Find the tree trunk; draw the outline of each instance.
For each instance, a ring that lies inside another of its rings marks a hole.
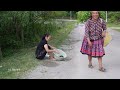
[[[34,37],[34,12],[30,11],[29,14],[29,24],[30,26],[29,25],[30,36]]]
[[[22,28],[21,33],[21,37],[23,46],[24,48],[24,30]]]
[[[16,22],[16,27],[15,25],[16,29],[16,34],[17,40],[20,40],[20,24],[19,26],[20,22],[19,24],[17,20]]]
[[[18,20],[16,16],[13,16],[14,28],[15,28],[16,36],[17,40],[20,40],[20,33]]]
[[[2,60],[2,54],[1,45],[0,48],[0,60]]]

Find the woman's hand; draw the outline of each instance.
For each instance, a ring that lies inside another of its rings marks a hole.
[[[90,41],[88,41],[88,44],[91,48],[92,46],[92,42]]]
[[[92,47],[92,43],[89,38],[87,38],[88,44],[91,48]]]
[[[105,37],[106,35],[106,31],[103,31],[102,33],[102,37]]]
[[[52,49],[54,50],[54,52],[58,53],[60,52],[56,49]]]

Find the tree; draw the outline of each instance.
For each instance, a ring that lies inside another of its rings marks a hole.
[[[77,18],[79,21],[80,22],[84,22],[88,19],[90,18],[90,11],[80,11],[78,12],[77,13]],[[105,18],[105,14],[106,16],[105,11],[100,11],[100,15],[104,20]]]
[[[2,58],[2,54],[1,45],[0,48],[0,61]]]
[[[108,11],[108,21],[112,23],[116,23],[120,22],[120,11]]]
[[[69,16],[67,11],[0,11],[0,45],[1,43],[0,50],[0,57],[1,57],[7,54],[4,53],[8,51],[7,49],[11,49],[12,53],[13,52],[15,51],[12,49],[17,49],[28,46],[32,45],[32,46],[39,41],[41,36],[46,33],[52,33],[59,29],[63,28],[64,24],[64,22],[55,20],[57,19],[61,19],[67,16]]]

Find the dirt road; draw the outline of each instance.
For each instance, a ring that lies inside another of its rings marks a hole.
[[[93,64],[94,68],[92,69],[88,68],[88,60],[86,55],[82,55],[80,52],[80,48],[82,43],[82,41],[84,34],[84,24],[80,24],[70,33],[69,38],[70,39],[66,39],[64,43],[60,48],[66,52],[68,56],[65,60],[66,61],[53,61],[47,60],[41,61],[41,65],[39,66],[35,69],[28,73],[23,77],[21,78],[28,79],[120,79],[120,57],[120,34],[119,32],[108,29],[109,30],[111,34],[113,39],[112,40],[110,44],[106,47],[105,48],[106,55],[103,58],[104,67],[107,69],[107,72],[102,72],[98,71],[98,62],[97,58],[93,58]]]

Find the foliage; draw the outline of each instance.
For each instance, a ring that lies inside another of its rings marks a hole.
[[[110,23],[115,23],[120,22],[120,12],[118,11],[109,11],[108,14],[108,19]]]
[[[84,22],[88,19],[89,19],[91,15],[90,12],[91,11],[80,11],[78,12],[77,13],[77,18],[79,21],[80,22]],[[104,20],[105,18],[105,11],[100,11],[100,15]]]
[[[32,46],[33,46],[39,41],[41,36],[46,33],[52,33],[59,29],[63,28],[64,24],[62,21],[57,21],[54,19],[62,17],[63,18],[67,16],[68,12],[64,11],[0,11],[0,45],[1,51],[4,57],[5,53],[3,52],[8,50],[8,48],[13,49],[18,49],[23,47]]]

